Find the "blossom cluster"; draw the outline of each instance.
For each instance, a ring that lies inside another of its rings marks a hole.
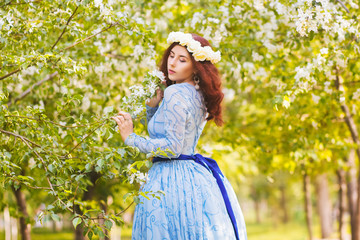
[[[133,168],[131,164],[128,164],[127,169],[129,183],[132,184],[135,182],[139,183],[141,185],[145,183],[148,179],[148,174],[146,173],[141,172]]]
[[[157,70],[152,70],[154,71],[149,72],[145,75],[144,79],[141,85],[134,85],[129,88],[131,90],[131,94],[122,98],[121,109],[125,110],[131,114],[133,118],[136,118],[139,114],[145,110],[145,108],[143,104],[146,99],[151,98],[156,94],[156,89],[159,87],[163,87],[162,82],[165,81],[165,76],[161,71]]]

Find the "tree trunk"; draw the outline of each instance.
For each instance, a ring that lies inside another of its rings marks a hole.
[[[109,231],[105,229],[105,224],[104,226],[105,220],[100,218],[99,223],[102,227],[105,234],[105,238],[104,236],[103,240],[110,240],[110,234],[109,236],[110,232]],[[105,214],[107,213],[107,205],[103,203],[107,202],[106,201],[105,196],[102,196],[105,198],[101,199],[104,201],[102,203],[100,200],[100,204],[103,211],[104,209]],[[101,217],[105,216],[102,214],[101,213]]]
[[[282,185],[281,187],[280,185],[281,197],[281,207],[283,211],[282,221],[283,223],[287,223],[289,221],[287,205],[285,186],[286,185]]]
[[[346,196],[346,183],[345,172],[343,169],[339,169],[337,172],[339,188],[339,228],[340,240],[345,240],[346,238],[346,231],[345,218],[346,202],[345,200]]]
[[[320,219],[321,228],[321,232],[322,238],[328,238],[330,237],[333,230],[332,228],[331,203],[329,196],[328,185],[327,176],[326,174],[322,174],[316,177],[316,183],[317,203],[317,207]]]
[[[303,188],[305,199],[305,205],[306,219],[308,232],[309,236],[309,240],[313,240],[312,225],[313,225],[312,220],[312,209],[311,200],[310,185],[310,177],[305,173],[303,176]]]
[[[260,201],[258,199],[254,199],[255,210],[256,216],[256,223],[259,224],[261,223],[260,212]]]
[[[4,218],[5,234],[5,240],[11,240],[11,219],[8,207],[5,207],[4,210]]]
[[[348,191],[347,192],[349,211],[350,218],[351,232],[354,233],[356,232],[356,214],[357,194],[357,183],[356,176],[357,174],[355,160],[355,151],[352,147],[352,149],[350,149],[349,154],[347,158],[347,162],[349,169],[347,173],[347,187]],[[352,237],[351,240],[356,240],[356,235],[352,233]]]
[[[345,102],[341,102],[340,104],[341,108],[345,115],[345,121],[350,131],[352,139],[356,146],[355,150],[358,157],[359,162],[360,160],[360,143],[358,131],[355,123],[352,117],[349,109]],[[354,227],[352,230],[352,239],[355,240],[360,240],[360,185],[360,174],[358,174],[357,185],[357,191],[358,193],[356,207],[354,210],[355,214]],[[339,69],[336,65],[335,70],[336,68],[336,82],[335,80],[336,87],[340,94],[340,96],[343,96],[345,92],[343,85],[343,81],[341,77],[339,75]],[[360,163],[359,166],[360,168]]]
[[[96,180],[101,177],[101,174],[95,172],[91,172],[90,174],[89,172],[90,181],[91,181],[93,185],[87,187],[87,191],[83,194],[82,200],[85,201],[87,201],[93,199],[96,187]],[[81,226],[79,224],[75,230],[75,240],[86,240],[86,239],[83,234],[84,230],[85,229]],[[81,214],[82,214],[82,211],[81,211],[79,206],[77,205],[76,204],[75,209],[76,213]]]
[[[23,240],[31,240],[30,230],[30,226],[31,225],[27,224],[29,216],[27,210],[26,204],[26,200],[24,194],[21,190],[21,186],[17,189],[16,190],[13,186],[12,189],[14,193],[18,207],[21,214],[20,218],[19,219],[20,228],[21,238]]]

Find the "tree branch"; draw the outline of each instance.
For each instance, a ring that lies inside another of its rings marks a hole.
[[[75,146],[65,155],[61,157],[66,158],[67,158],[67,156],[75,150],[81,143],[93,133],[99,128],[103,126],[103,125],[107,122],[105,121],[109,119],[105,119],[102,124],[101,124],[94,129],[87,135]]]
[[[40,3],[43,1],[41,0],[35,0],[37,1],[27,2],[15,3],[11,3],[12,1],[9,2],[9,3],[5,4],[2,6],[0,8],[2,8],[6,6],[15,5],[21,5],[33,3]]]
[[[94,37],[99,34],[105,31],[106,31],[114,26],[119,25],[121,24],[118,22],[114,23],[112,23],[107,27],[103,29],[97,33],[94,34],[89,36],[84,39],[74,43],[74,44],[71,45],[63,49],[63,51],[67,50],[87,40]]]
[[[24,141],[25,140],[31,143],[37,147],[41,147],[41,146],[37,144],[25,137],[12,132],[9,132],[5,130],[1,129],[0,128],[0,132],[4,133],[8,135],[13,135],[11,136],[17,137]]]
[[[61,34],[58,38],[54,44],[51,48],[52,50],[60,40],[63,35],[64,34],[66,29],[69,24],[69,23],[75,14],[78,8],[78,6],[77,6],[72,14],[69,18]]]
[[[44,160],[37,151],[33,149],[29,142],[35,145],[36,146],[41,148],[41,146],[34,143],[25,137],[17,134],[0,129],[0,132],[17,137],[18,137],[31,149],[40,160],[46,173],[48,173],[49,172],[47,168],[47,166]],[[59,202],[63,205],[72,213],[73,213],[72,209],[69,208],[60,198],[54,188],[48,176],[46,176],[47,181],[49,185],[50,189],[56,197]]]
[[[0,7],[1,8],[3,8],[7,6],[8,5],[10,5],[12,0],[8,2],[8,3],[1,6]]]
[[[5,75],[1,77],[0,76],[0,80],[2,80],[20,71],[22,69],[20,68],[16,70]]]
[[[42,80],[34,84],[29,88],[21,94],[19,95],[21,96],[16,97],[14,101],[9,101],[7,105],[10,106],[18,101],[22,99],[30,93],[35,87],[39,86],[43,83],[47,81],[52,79],[53,78],[58,75],[58,73],[57,71],[53,73],[48,75]]]
[[[104,53],[106,54],[102,54],[102,56],[113,58],[120,59],[120,60],[124,60],[133,56],[129,55],[122,55],[118,54]]]
[[[350,12],[349,10],[341,0],[337,0],[338,4],[339,2],[340,4],[347,12],[347,13],[351,13]]]
[[[54,122],[50,120],[46,120],[44,121],[52,124],[57,125],[61,127],[71,128],[82,127],[87,127],[100,122],[102,121],[97,121],[89,124],[87,125],[73,125],[75,126],[62,125],[58,123]],[[40,120],[35,118],[23,116],[11,115],[6,115],[3,117],[11,117],[24,118],[38,121]]]
[[[68,50],[69,49],[81,43],[86,41],[91,38],[92,38],[101,33],[106,31],[114,26],[118,25],[122,25],[118,22],[114,22],[116,23],[111,23],[110,25],[99,32],[87,37],[86,38],[75,43],[61,50],[62,51]],[[0,80],[2,80],[22,70],[21,69],[21,68],[18,69],[8,74],[1,77],[0,76]],[[123,25],[121,26],[125,28]]]

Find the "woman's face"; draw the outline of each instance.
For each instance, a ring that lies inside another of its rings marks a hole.
[[[193,64],[191,60],[191,57],[189,53],[185,47],[180,45],[175,45],[177,46],[173,47],[168,58],[167,64],[168,72],[168,78],[173,81],[176,81],[176,83],[187,82],[192,82],[192,78],[194,70]]]

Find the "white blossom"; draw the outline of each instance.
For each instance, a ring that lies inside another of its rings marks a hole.
[[[310,72],[308,68],[306,67],[301,67],[299,66],[295,68],[296,74],[294,78],[295,78],[297,82],[298,81],[302,78],[308,79],[310,76]]]
[[[320,51],[321,54],[328,54],[328,48],[322,48]]]
[[[149,74],[155,77],[157,77],[163,81],[165,80],[165,76],[163,72],[158,70],[154,70],[151,72],[149,72]]]
[[[318,103],[321,98],[321,97],[316,95],[312,93],[311,95],[312,97],[312,99],[317,105]]]
[[[223,90],[222,90],[224,94],[225,101],[230,102],[234,99],[235,95],[235,90],[231,88],[223,88]]]
[[[263,56],[259,55],[257,52],[253,51],[252,54],[253,61],[261,61],[263,58]]]
[[[139,59],[140,56],[144,53],[145,53],[145,51],[142,45],[136,45],[134,48],[133,53],[131,55],[135,57],[135,59]]]
[[[94,0],[94,5],[95,7],[99,7],[103,6],[103,4],[102,0]]]
[[[358,88],[353,94],[352,99],[355,100],[360,100],[360,88]]]

